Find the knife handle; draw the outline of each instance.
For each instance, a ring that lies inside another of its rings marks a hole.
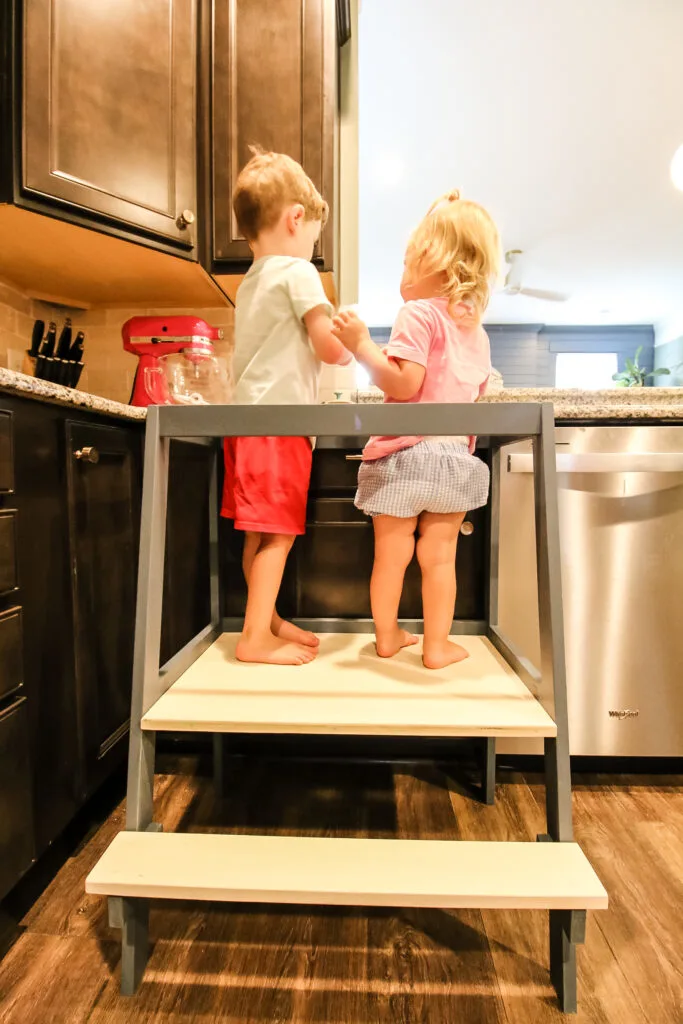
[[[49,324],[48,330],[42,350],[43,355],[48,358],[54,357],[55,352],[55,348],[57,328],[55,322],[51,321]]]
[[[82,360],[85,336],[82,330],[77,333],[77,335],[71,347],[68,358],[72,362],[77,362]]]
[[[71,318],[66,317],[62,330],[60,334],[56,352],[57,357],[61,359],[68,359],[72,341],[72,335]]]
[[[37,356],[44,334],[45,324],[44,320],[36,319],[33,326],[31,344],[29,351],[29,355],[33,357]]]

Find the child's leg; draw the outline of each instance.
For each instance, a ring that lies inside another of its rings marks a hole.
[[[313,633],[305,630],[281,618],[275,609],[271,623],[271,631],[273,635],[281,639],[313,647],[319,646],[319,638]],[[251,567],[262,536],[260,533],[248,532],[245,535],[242,563],[245,579],[249,585]]]
[[[277,534],[248,534],[245,540],[245,546],[251,561],[249,569],[247,604],[243,631],[237,646],[237,658],[242,661],[278,664],[303,664],[314,659],[316,653],[314,649],[276,637],[271,631],[276,599],[280,588],[286,560],[294,540],[294,536]]]
[[[375,543],[374,562],[370,587],[371,604],[376,633],[377,652],[382,657],[391,657],[403,647],[416,643],[417,637],[399,628],[397,619],[405,572],[412,558],[415,548],[415,533],[417,518],[397,518],[386,514],[373,517]]]
[[[417,553],[422,575],[424,630],[423,660],[426,667],[436,669],[462,660],[469,655],[464,648],[448,639],[454,615],[456,592],[455,558],[459,532],[465,513],[449,514],[424,513],[419,517]]]

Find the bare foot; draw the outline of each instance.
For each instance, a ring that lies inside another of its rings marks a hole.
[[[389,633],[376,636],[376,642],[377,654],[383,658],[388,658],[394,656],[402,648],[416,644],[419,638],[415,635],[397,626],[394,630]]]
[[[274,636],[282,640],[314,648],[318,647],[320,642],[318,637],[314,633],[304,630],[292,623],[287,621],[276,615],[273,619],[271,626],[271,630]]]
[[[269,633],[265,636],[245,638],[244,634],[237,643],[236,656],[239,661],[251,663],[262,663],[278,665],[301,665],[306,664],[314,660],[317,654],[317,650],[278,638]]]
[[[426,668],[431,669],[439,669],[464,660],[469,657],[469,653],[465,648],[458,644],[448,641],[444,641],[440,643],[425,644],[423,648],[423,663]]]

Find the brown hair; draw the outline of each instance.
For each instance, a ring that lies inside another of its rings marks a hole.
[[[326,222],[328,214],[328,206],[300,165],[290,157],[284,154],[264,151],[256,147],[250,147],[252,157],[239,174],[232,197],[233,208],[238,225],[244,237],[249,241],[255,240],[262,231],[274,227],[286,205],[299,204],[303,206],[306,220]]]
[[[475,321],[480,321],[488,304],[491,291],[500,272],[501,245],[498,230],[489,213],[477,203],[461,199],[458,191],[454,190],[437,199],[412,235],[406,256],[407,265],[424,274],[444,272],[446,280],[443,294],[449,298],[449,305],[454,306],[460,302],[468,303],[472,308]]]

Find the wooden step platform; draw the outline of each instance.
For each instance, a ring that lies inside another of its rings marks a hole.
[[[322,634],[318,659],[306,666],[243,665],[235,659],[236,634],[223,634],[169,689],[142,718],[142,729],[214,732],[426,736],[556,736],[556,727],[552,719],[486,638],[466,636],[456,638],[470,653],[469,659],[440,671],[428,671],[422,666],[420,645],[401,651],[394,659],[380,659],[376,654],[373,636],[366,634]]]
[[[459,908],[605,909],[608,895],[579,847],[573,843],[544,843],[384,840],[235,835],[122,832],[117,836],[86,880],[87,893],[112,896],[287,904]]]

